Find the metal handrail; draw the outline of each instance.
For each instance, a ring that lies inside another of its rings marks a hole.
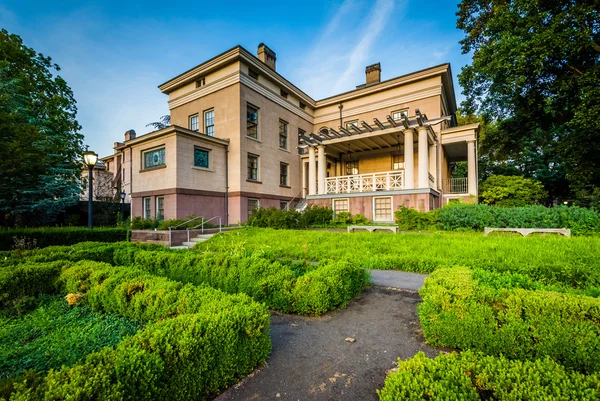
[[[193,229],[194,229],[201,225],[202,227],[202,233],[204,233],[204,223],[212,220],[218,217],[219,219],[219,230],[221,233],[221,226],[222,228],[221,221],[222,221],[220,216],[216,216],[208,220],[204,220],[203,216],[199,216],[184,222],[175,226],[169,226],[169,246],[172,246],[172,229],[176,229],[176,228],[187,224],[193,221],[200,219],[202,219],[202,223],[192,228]],[[189,243],[189,232],[190,228],[186,228],[188,241]]]
[[[288,202],[287,202],[285,211],[289,211],[289,207],[292,202],[297,198],[299,194],[301,194],[304,188],[303,188]]]

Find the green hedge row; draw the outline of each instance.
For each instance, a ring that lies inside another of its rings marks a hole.
[[[98,309],[147,322],[143,330],[121,342],[116,348],[106,348],[99,352],[91,354],[83,361],[74,366],[51,372],[42,380],[16,382],[11,400],[32,399],[56,400],[75,399],[101,399],[122,400],[145,399],[166,399],[177,400],[204,399],[249,372],[266,359],[272,347],[268,336],[269,322],[268,310],[245,295],[228,295],[211,288],[201,288],[176,282],[129,267],[116,267],[103,263],[84,261],[66,268],[59,277],[60,287],[67,291],[85,293],[84,302]]]
[[[473,230],[482,231],[484,227],[541,228],[570,228],[574,235],[600,234],[600,213],[595,210],[573,206],[566,206],[562,205],[549,208],[541,205],[537,205],[518,207],[507,207],[491,206],[484,204],[474,204],[470,205],[450,205],[436,211],[438,228],[445,230]]]
[[[600,400],[600,377],[596,374],[586,375],[568,370],[548,358],[531,361],[515,361],[500,357],[486,356],[467,351],[462,353],[441,354],[433,359],[429,359],[421,352],[414,357],[405,361],[399,360],[398,370],[387,377],[383,389],[378,391],[379,399],[383,401],[460,400],[577,400],[583,401]]]
[[[304,270],[300,264],[288,263],[270,260],[259,254],[246,256],[207,252],[203,253],[152,251],[139,250],[133,254],[133,264],[153,274],[165,276],[178,281],[200,285],[207,285],[229,293],[245,293],[258,302],[264,302],[269,308],[289,313],[291,312],[306,315],[319,315],[338,307],[345,307],[352,298],[359,294],[368,283],[369,277],[365,269],[351,262],[333,262],[315,266],[310,265]]]
[[[13,249],[20,249],[41,248],[56,245],[70,245],[85,241],[114,242],[123,241],[127,240],[127,230],[122,228],[95,228],[91,230],[80,227],[52,227],[48,228],[0,229],[0,251],[5,251]]]
[[[72,246],[52,247],[39,250],[12,253],[10,258],[0,263],[6,265],[26,262],[31,263],[52,262],[58,260],[67,260],[73,262],[84,260],[92,260],[120,266],[136,266],[150,273],[186,283],[198,285],[207,285],[229,293],[245,293],[259,302],[263,302],[270,308],[285,312],[291,312],[306,315],[319,315],[338,307],[343,307],[369,283],[369,277],[366,269],[348,261],[321,263],[318,267],[308,263],[305,270],[300,263],[296,263],[274,260],[264,253],[252,252],[230,254],[226,253],[174,251],[169,250],[159,245],[149,244],[117,243],[113,244],[95,243],[83,243]]]
[[[595,298],[579,295],[541,290],[530,290],[489,286],[475,279],[471,270],[459,267],[438,270],[431,274],[420,291],[423,300],[418,309],[426,340],[431,345],[479,351],[489,355],[503,355],[511,359],[534,359],[547,356],[569,368],[588,373],[600,371],[600,302]]]

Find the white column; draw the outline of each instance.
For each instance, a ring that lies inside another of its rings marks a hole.
[[[435,143],[429,147],[429,171],[432,175],[434,177],[433,188],[437,190],[437,184],[438,180],[437,175],[437,144]]]
[[[429,179],[428,175],[429,163],[428,158],[429,154],[428,145],[428,131],[427,127],[418,127],[418,188],[429,188]]]
[[[467,141],[468,159],[468,190],[469,194],[474,196],[478,196],[477,181],[477,164],[475,148],[475,141]]]
[[[315,195],[317,190],[316,185],[316,168],[315,151],[314,147],[308,147],[309,155],[308,188],[308,195]]]
[[[306,198],[307,194],[307,190],[306,186],[307,182],[307,168],[306,164],[303,159],[301,159],[302,179],[301,184],[302,194],[302,198]]]
[[[404,189],[414,189],[414,131],[411,129],[405,129],[404,134]]]
[[[325,147],[321,145],[317,146],[318,152],[318,194],[325,194],[326,182],[326,170],[327,164],[325,156]]]

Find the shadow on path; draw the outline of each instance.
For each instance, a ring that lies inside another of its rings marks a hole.
[[[346,309],[335,311],[315,319],[271,312],[271,335],[273,350],[266,366],[260,368],[236,386],[232,387],[216,398],[217,401],[294,400],[342,400],[363,401],[378,400],[375,390],[381,388],[388,370],[394,368],[398,357],[408,359],[421,349],[429,356],[438,355],[436,350],[424,344],[422,336],[418,334],[420,328],[416,311],[420,298],[416,292],[373,287],[351,302]],[[353,343],[344,341],[349,336],[357,341]]]

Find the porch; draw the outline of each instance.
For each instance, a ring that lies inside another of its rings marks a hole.
[[[437,132],[432,127],[446,121],[449,117],[430,120],[416,110],[417,115],[412,120],[405,116],[397,122],[387,115],[387,124],[375,118],[373,126],[361,120],[361,127],[356,123],[335,129],[324,127],[319,130],[319,134],[300,135],[300,148],[306,149],[306,154],[302,155],[303,197],[309,200],[326,198],[346,194],[351,196],[393,194],[430,193],[436,196],[451,197],[477,195],[477,182],[476,141],[478,124],[444,129]],[[452,177],[452,166],[459,161],[468,161],[468,177]]]

